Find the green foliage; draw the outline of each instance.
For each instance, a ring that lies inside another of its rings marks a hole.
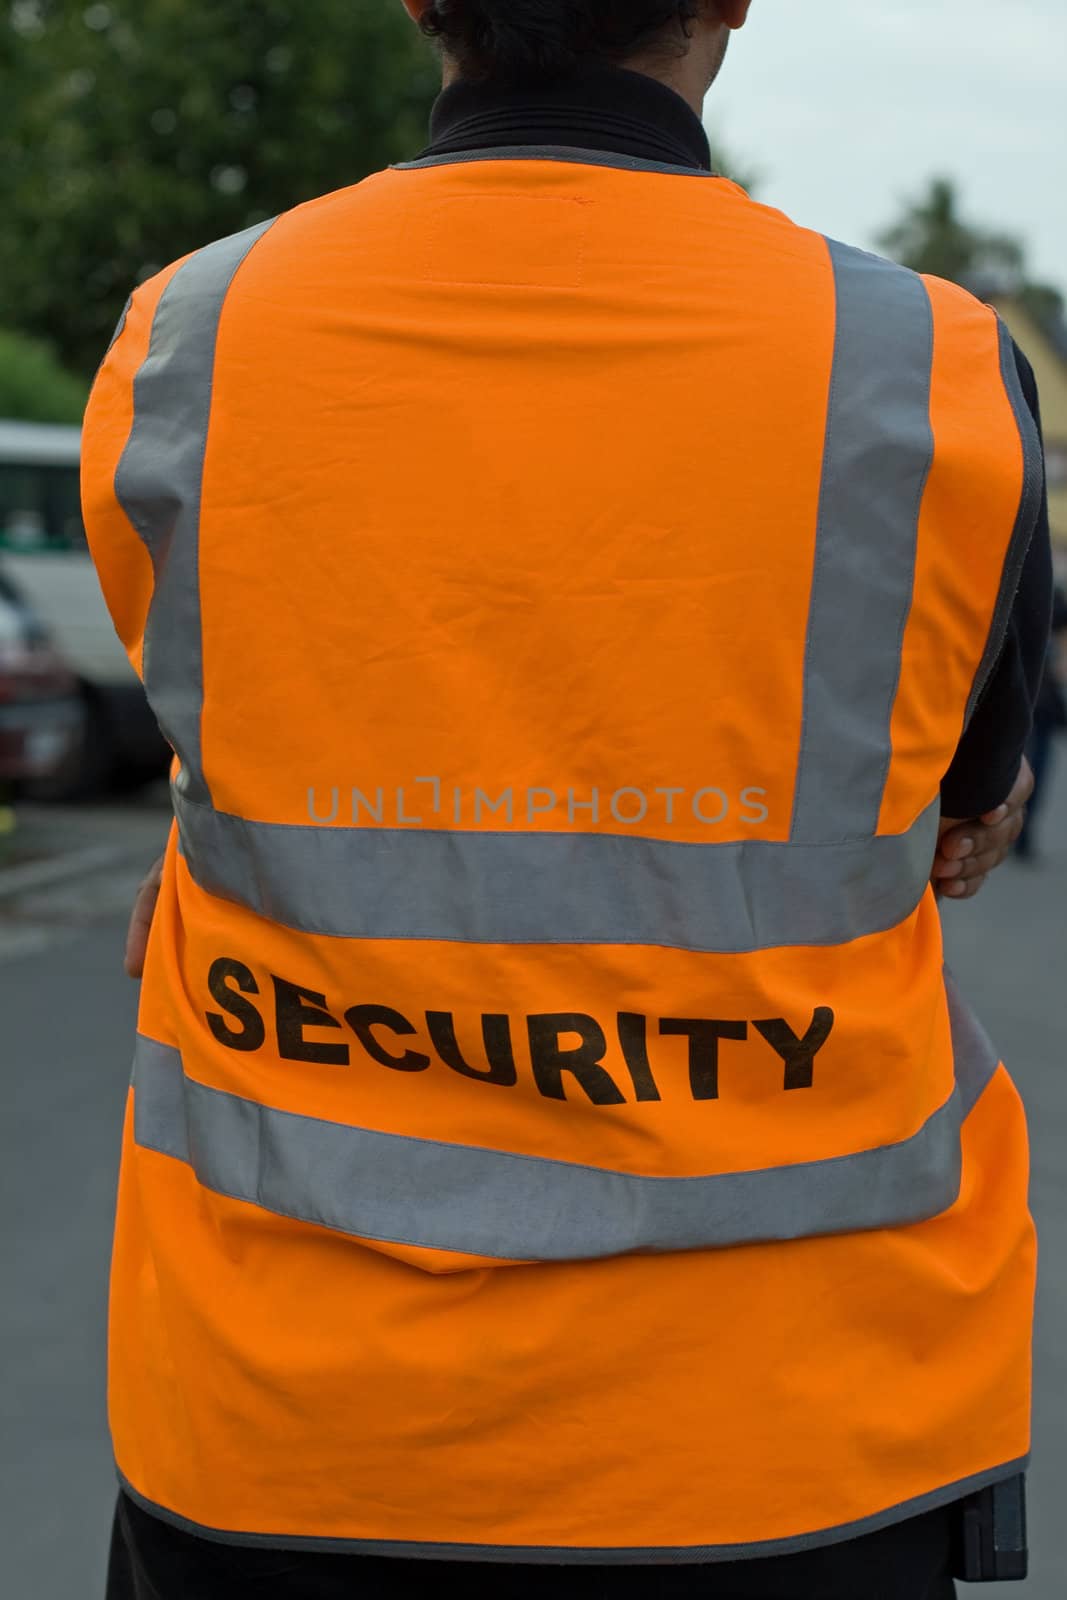
[[[46,344],[11,332],[0,330],[0,418],[37,422],[80,423],[87,399],[87,385],[62,367]]]
[[[727,178],[736,183],[750,195],[754,195],[764,175],[757,169],[748,167],[738,160],[735,152],[728,147],[715,134],[709,134],[712,170],[715,174]]]
[[[1053,286],[1041,283],[1027,282],[1018,289],[1017,298],[1038,324],[1046,327],[1051,323],[1061,321],[1065,311],[1065,301],[1063,293]]]
[[[227,0],[205,5],[183,0],[0,0],[0,68],[4,105],[0,123],[0,190],[5,224],[0,233],[0,321],[50,338],[64,360],[89,376],[105,349],[130,288],[173,259],[314,196],[352,183],[425,145],[427,112],[440,80],[434,55],[395,0]]]
[[[1063,314],[1064,298],[1056,288],[1028,279],[1025,245],[1015,236],[976,225],[961,215],[957,186],[947,177],[934,177],[923,196],[908,204],[901,218],[880,236],[878,246],[888,255],[916,271],[958,282],[980,294],[1006,290],[1019,299],[1043,322]]]
[[[1023,248],[1012,236],[982,229],[964,220],[960,214],[956,185],[946,177],[933,178],[924,196],[908,205],[901,219],[879,238],[879,246],[895,259],[914,270],[959,282],[992,275],[1018,277],[1023,265]]]

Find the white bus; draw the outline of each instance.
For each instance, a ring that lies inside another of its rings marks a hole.
[[[89,556],[81,514],[79,485],[80,431],[79,427],[0,420],[0,571],[46,627],[54,646],[78,678],[91,725],[84,763],[70,792],[94,788],[114,777],[142,778],[166,771],[167,754],[137,678],[112,627]]]

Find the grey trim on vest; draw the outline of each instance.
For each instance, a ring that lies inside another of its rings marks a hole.
[[[943,971],[957,1081],[963,1096],[965,1118],[971,1110],[999,1064],[999,1054],[988,1033],[963,995],[951,970],[946,965]]]
[[[533,161],[566,163],[631,171],[654,172],[706,179],[719,176],[702,168],[663,163],[618,153],[564,146],[519,145],[440,154],[406,162],[394,163],[390,170],[405,171],[438,166],[466,164],[491,161]]]
[[[638,944],[720,953],[739,953],[797,945],[838,945],[894,928],[912,914],[926,890],[936,847],[940,802],[934,801],[907,832],[833,845],[805,845],[755,840],[709,844],[592,833],[483,832],[254,822],[201,805],[173,790],[182,854],[200,888],[295,930],[334,937],[519,944]]]
[[[510,1152],[382,1132],[283,1111],[202,1084],[186,1076],[180,1051],[139,1033],[135,1057],[135,1140],[139,1146],[190,1164],[204,1188],[283,1216],[360,1238],[511,1261],[564,1262],[638,1253],[707,1249],[901,1226],[947,1211],[959,1195],[962,1124],[999,1066],[995,1050],[951,984],[947,986],[957,1081],[951,1096],[913,1136],[896,1143],[837,1157],[760,1170],[692,1177],[651,1177]]]
[[[837,298],[837,318],[805,662],[803,719],[791,837],[798,844],[832,844],[876,834],[891,756],[890,726],[899,679],[904,632],[911,607],[921,505],[934,450],[930,411],[934,319],[927,289],[918,274],[830,239]]]
[[[1014,1477],[1028,1469],[1029,1453],[1013,1461],[989,1468],[864,1518],[797,1536],[751,1543],[673,1547],[623,1547],[521,1546],[420,1542],[373,1539],[350,1539],[225,1531],[189,1520],[142,1495],[117,1468],[117,1475],[123,1491],[146,1512],[187,1533],[218,1544],[240,1547],[446,1561],[551,1565],[670,1566],[750,1560],[795,1554],[849,1541],[952,1504],[988,1486]]]
[[[124,332],[129,312],[132,305],[132,294],[127,299],[108,345],[106,354],[110,352]]]
[[[210,799],[200,757],[203,680],[199,569],[200,502],[211,405],[216,342],[223,305],[237,270],[272,222],[268,221],[205,247],[183,264],[166,286],[155,312],[148,353],[134,380],[134,415],[131,431],[115,473],[115,495],[151,556],[156,582],[145,631],[144,676],[148,696],[164,736],[182,758],[181,787],[204,802]]]
[[[91,388],[94,390],[104,365],[115,346],[124,333],[133,299],[132,293],[128,298],[119,317],[107,347],[96,368]]]
[[[1012,337],[1003,322],[998,318],[1001,373],[1018,427],[1023,456],[1023,470],[1018,511],[1005,560],[1001,583],[986,645],[967,706],[965,726],[969,724],[1000,655],[1040,508],[1044,474],[1043,452],[1039,431],[1021,386]]]

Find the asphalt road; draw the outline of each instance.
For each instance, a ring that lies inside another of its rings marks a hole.
[[[22,880],[18,894],[5,894],[0,870],[0,1001],[3,1098],[0,1137],[2,1271],[0,1309],[0,1592],[14,1600],[97,1600],[101,1594],[114,1481],[103,1410],[106,1277],[122,1104],[127,1086],[137,992],[119,967],[126,918],[120,914],[164,826],[157,796],[140,809],[66,815],[49,824],[80,867],[77,876]],[[1067,1024],[1063,1011],[1067,982],[1067,748],[1050,803],[1046,858],[1036,867],[1008,864],[977,901],[945,911],[951,961],[1008,1060],[1030,1110],[1034,1156],[1033,1200],[1042,1238],[1042,1280],[1039,1300],[1035,1461],[1031,1482],[1033,1576],[1028,1586],[986,1586],[985,1594],[1061,1600],[1067,1590],[1067,1541],[1059,1508],[1067,1472],[1067,1166]],[[123,846],[116,859],[106,859],[109,842]]]

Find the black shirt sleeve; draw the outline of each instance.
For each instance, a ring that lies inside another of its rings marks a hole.
[[[1043,486],[1039,512],[1027,552],[1001,652],[978,701],[941,788],[943,815],[964,819],[977,817],[1003,803],[1013,786],[1031,732],[1034,708],[1040,689],[1049,636],[1052,605],[1052,562],[1047,493]],[[1036,381],[1029,361],[1015,345],[1014,352],[1022,390],[1040,432],[1040,417]]]

